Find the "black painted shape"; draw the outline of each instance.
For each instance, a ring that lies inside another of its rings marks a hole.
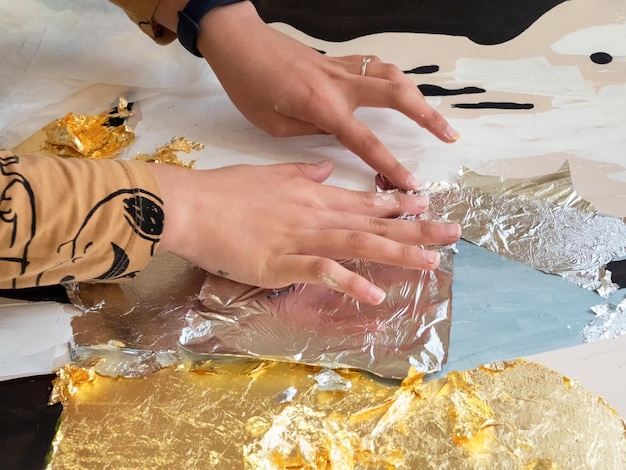
[[[70,303],[69,300],[66,289],[60,285],[56,285],[52,286],[44,286],[28,288],[14,289],[0,289],[0,297],[23,300],[34,301],[53,301],[63,303]]]
[[[428,84],[419,84],[418,87],[424,96],[454,96],[458,95],[473,94],[484,93],[487,91],[481,88],[475,87],[466,87],[458,89],[447,89],[436,85]]]
[[[545,13],[567,0],[475,0],[471,1],[445,0],[318,0],[314,2],[307,0],[252,0],[262,19],[267,23],[278,22],[286,23],[313,37],[329,41],[344,41],[371,34],[386,32],[407,32],[441,34],[467,37],[475,43],[487,45],[503,43],[514,38],[523,32]],[[436,47],[436,38],[432,38],[433,43],[430,47]]]
[[[514,110],[524,110],[533,109],[534,105],[531,103],[524,103],[502,102],[481,102],[477,103],[461,103],[451,105],[455,108],[466,109],[491,109]]]
[[[612,281],[620,286],[620,288],[626,288],[626,259],[608,263],[606,269],[611,271],[611,277]]]
[[[597,52],[592,54],[591,53],[590,59],[595,63],[600,65],[604,65],[609,63],[612,62],[613,58],[610,54],[603,52]]]
[[[438,72],[441,68],[437,65],[429,65],[425,66],[420,66],[409,70],[403,71],[403,73],[408,74],[429,74]]]
[[[118,127],[124,125],[128,119],[128,117],[113,116],[108,118],[106,122],[102,126],[114,127]],[[118,107],[114,107],[109,113],[111,115],[117,114],[119,112]],[[130,101],[127,105],[127,110],[132,111],[134,103]]]
[[[46,458],[51,448],[51,444],[62,408],[61,404],[48,405],[54,375],[45,375],[0,382],[0,468],[25,470],[42,469],[46,467]]]

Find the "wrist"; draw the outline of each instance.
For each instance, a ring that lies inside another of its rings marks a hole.
[[[186,50],[198,57],[202,57],[202,54],[198,48],[199,39],[202,27],[206,27],[207,23],[202,21],[208,16],[217,11],[227,9],[229,16],[233,10],[227,8],[243,2],[245,0],[190,0],[183,9],[177,12],[178,19],[177,28],[177,35],[180,43],[184,46]]]
[[[177,254],[177,245],[181,243],[181,228],[183,231],[186,224],[185,216],[184,195],[182,193],[185,189],[186,185],[180,183],[184,181],[185,173],[192,170],[184,169],[165,164],[150,163],[148,165],[157,183],[163,203],[164,219],[163,229],[157,250],[159,252],[169,252],[173,254]]]
[[[197,45],[198,49],[207,60],[214,50],[221,50],[225,44],[231,45],[248,40],[256,23],[260,23],[264,24],[258,15],[256,9],[251,1],[241,1],[213,9],[201,19],[199,24],[200,28]]]

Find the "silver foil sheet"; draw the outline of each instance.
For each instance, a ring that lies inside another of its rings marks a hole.
[[[76,361],[97,362],[96,371],[106,375],[140,376],[186,357],[199,358],[218,355],[245,356],[331,367],[345,367],[363,369],[380,376],[396,378],[404,377],[411,366],[425,373],[439,370],[447,358],[451,317],[452,279],[452,248],[440,248],[441,266],[435,271],[419,271],[353,260],[344,262],[345,266],[372,280],[388,294],[380,306],[364,304],[321,285],[298,284],[282,290],[267,290],[244,285],[198,270],[173,257],[156,257],[148,268],[128,283],[119,285],[75,284],[71,290],[72,301],[86,313],[72,322],[74,332],[72,350]]]
[[[462,226],[462,238],[513,260],[525,263],[543,272],[559,275],[578,286],[597,291],[600,295],[607,296],[619,287],[610,281],[610,274],[605,271],[606,263],[626,255],[626,223],[621,219],[600,214],[574,190],[568,163],[555,173],[531,178],[510,178],[482,175],[466,168],[460,169],[458,184],[433,183],[426,186],[425,191],[431,198],[432,218],[455,221]]]

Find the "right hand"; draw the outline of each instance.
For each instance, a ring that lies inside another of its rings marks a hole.
[[[179,256],[205,270],[242,283],[267,288],[279,288],[295,283],[320,283],[367,303],[378,304],[384,300],[384,292],[369,281],[342,266],[336,260],[356,258],[415,269],[430,270],[438,267],[440,259],[438,252],[425,250],[417,245],[444,245],[456,242],[460,236],[460,227],[455,224],[416,220],[412,221],[389,218],[403,214],[419,214],[427,211],[428,203],[425,198],[398,193],[359,192],[321,184],[332,173],[333,165],[330,160],[316,164],[294,163],[263,166],[241,165],[211,170],[191,170],[160,164],[150,164],[160,186],[165,208],[165,226],[159,249]]]

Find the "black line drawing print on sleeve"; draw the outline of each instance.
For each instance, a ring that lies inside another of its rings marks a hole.
[[[30,184],[24,176],[18,172],[19,157],[14,155],[0,157],[0,172],[4,177],[4,187],[0,186],[0,223],[9,224],[11,227],[9,231],[10,236],[0,241],[0,266],[2,270],[9,270],[12,274],[12,288],[17,288],[19,277],[24,275],[29,264],[28,255],[29,247],[36,232],[36,213],[34,193]],[[17,201],[28,200],[27,209],[23,213],[16,210]]]

